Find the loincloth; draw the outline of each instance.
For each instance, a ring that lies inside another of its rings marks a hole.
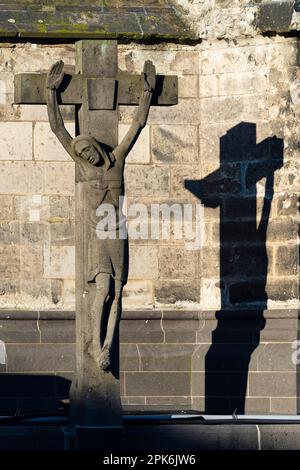
[[[106,239],[93,239],[89,241],[87,271],[86,276],[87,282],[95,282],[95,277],[101,273],[106,273],[111,275],[114,279],[122,281],[125,285],[127,281],[128,275],[128,238],[122,239],[117,238],[113,239],[108,238]]]

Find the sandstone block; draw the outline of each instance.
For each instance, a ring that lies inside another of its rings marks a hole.
[[[47,221],[49,220],[49,198],[40,194],[35,194],[33,195],[15,196],[15,205],[16,209],[17,217],[20,221],[32,222]]]
[[[171,195],[175,202],[188,202],[192,201],[195,202],[199,200],[195,194],[198,187],[198,182],[201,178],[201,171],[199,166],[194,165],[188,167],[174,166],[171,170],[171,179],[172,183],[171,188]],[[195,191],[191,191],[194,189],[195,187]]]
[[[197,98],[198,96],[198,76],[196,75],[185,75],[181,77],[179,77],[178,86],[178,92],[179,98]]]
[[[44,166],[39,163],[31,162],[4,162],[0,162],[0,184],[2,193],[11,194],[42,194],[44,187]]]
[[[175,396],[188,395],[190,392],[190,377],[189,373],[183,372],[155,372],[151,373],[143,372],[128,372],[126,375],[126,395],[148,395],[152,396],[161,395],[171,395]]]
[[[17,217],[15,205],[15,200],[13,196],[14,195],[7,195],[3,194],[5,195],[0,195],[0,205],[1,209],[0,220],[6,220],[10,221],[14,219]]]
[[[249,396],[284,397],[288,397],[295,396],[297,392],[296,383],[296,376],[295,372],[250,372],[248,377],[249,387]]]
[[[198,125],[200,122],[200,101],[195,98],[186,98],[179,101],[178,105],[171,107],[152,107],[150,110],[148,120],[148,124],[160,124],[164,125],[173,124],[183,124]],[[131,106],[119,106],[121,122],[128,124],[132,122],[134,111]]]
[[[49,227],[49,223],[45,222],[22,222],[20,225],[20,240],[22,244],[36,244],[41,245],[48,244],[50,239]]]
[[[49,210],[50,222],[65,222],[69,220],[73,214],[72,214],[70,197],[68,196],[58,196],[54,195],[49,197]]]
[[[141,361],[141,371],[165,371],[182,372],[191,370],[191,362],[194,349],[194,345],[184,344],[161,344],[157,345],[149,344],[138,345]]]
[[[75,248],[72,246],[44,246],[44,278],[61,279],[74,279],[75,271]]]
[[[51,131],[49,123],[43,122],[36,122],[34,126],[34,156],[35,160],[58,161],[70,161],[70,157],[64,149],[53,132]],[[75,127],[74,123],[65,123],[66,128],[73,138],[75,134]]]
[[[32,122],[0,122],[0,132],[2,137],[0,143],[0,160],[32,160]]]
[[[75,164],[72,162],[52,162],[47,164],[47,166],[45,169],[45,189],[44,187],[45,194],[54,195],[59,195],[72,196],[75,191]],[[42,165],[45,166],[45,164]]]
[[[268,90],[269,92],[269,79],[267,71],[254,71],[250,72],[223,73],[216,75],[204,75],[200,77],[199,82],[200,97],[230,96],[235,95],[242,95],[246,94],[248,95],[256,93],[264,93]]]
[[[64,308],[70,308],[74,309],[75,307],[75,280],[65,279],[64,278],[63,285],[63,302]]]
[[[141,163],[146,164],[150,163],[150,140],[149,133],[150,135],[149,126],[145,126],[140,135],[137,141],[132,149],[126,159],[126,163]],[[130,124],[119,124],[119,142],[121,142],[124,137],[129,129]]]
[[[299,249],[298,245],[295,244],[291,245],[279,246],[276,251],[275,268],[277,274],[282,275],[296,275],[298,271]]]
[[[155,166],[129,165],[125,171],[126,190],[128,195],[143,196],[149,196],[154,194],[156,196],[168,196],[170,189],[170,176],[168,167]]]
[[[151,144],[152,154],[157,162],[168,164],[195,164],[198,159],[198,130],[196,126],[152,126],[151,131]]]
[[[130,245],[129,268],[129,277],[133,279],[152,279],[158,277],[158,250],[157,246],[151,245],[142,246]]]
[[[174,58],[170,65],[170,71],[173,71],[177,73],[181,73],[184,75],[191,75],[199,73],[199,51],[176,51]]]
[[[73,223],[64,223],[60,222],[58,223],[51,223],[50,226],[50,234],[51,244],[54,245],[74,245],[75,243],[75,227]]]
[[[20,251],[18,246],[14,247],[14,249],[9,245],[0,245],[0,256],[1,260],[0,267],[0,272],[7,278],[13,277],[17,277],[19,273],[20,265]]]
[[[186,279],[181,281],[175,280],[169,280],[157,281],[155,284],[155,303],[158,308],[163,304],[174,305],[181,306],[187,308],[191,308],[195,307],[195,304],[199,304],[200,298],[200,286],[193,281],[187,280]]]
[[[133,280],[129,280],[124,289],[123,294],[123,309],[136,308],[153,308],[153,291],[152,282],[143,280],[137,281]]]

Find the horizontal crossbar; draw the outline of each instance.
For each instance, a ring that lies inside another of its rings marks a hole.
[[[132,75],[121,73],[115,78],[87,78],[87,84],[89,109],[114,109],[116,104],[123,105],[138,105],[142,87],[142,80],[140,75]],[[24,73],[15,75],[15,91],[14,102],[17,104],[46,104],[45,90],[47,75],[38,73]],[[178,102],[178,80],[177,76],[168,76],[158,75],[156,87],[153,96],[152,105],[176,105]],[[84,77],[80,75],[75,75],[65,74],[64,80],[59,90],[58,99],[60,104],[81,104],[83,99],[83,83]]]

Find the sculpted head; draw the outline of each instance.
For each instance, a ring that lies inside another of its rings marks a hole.
[[[104,147],[96,141],[96,139],[91,136],[85,135],[79,135],[73,139],[72,144],[73,151],[77,157],[81,158],[87,161],[91,164],[95,166],[101,166],[110,167],[112,162],[110,154],[106,151]]]

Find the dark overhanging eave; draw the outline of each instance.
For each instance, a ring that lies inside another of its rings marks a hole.
[[[99,6],[87,6],[83,8],[76,5],[51,7],[50,9],[36,8],[22,4],[21,9],[12,9],[2,4],[0,0],[0,37],[8,39],[25,38],[36,39],[73,39],[91,39],[150,40],[195,40],[193,33],[185,22],[184,17],[174,6],[152,7],[134,7],[110,8]]]
[[[283,0],[285,1],[271,2],[273,1],[268,2],[258,5],[256,20],[256,27],[258,31],[265,35],[284,34],[289,34],[287,33],[295,34],[296,30],[292,28],[292,18],[296,11],[299,16],[300,14],[299,1],[291,0]]]

